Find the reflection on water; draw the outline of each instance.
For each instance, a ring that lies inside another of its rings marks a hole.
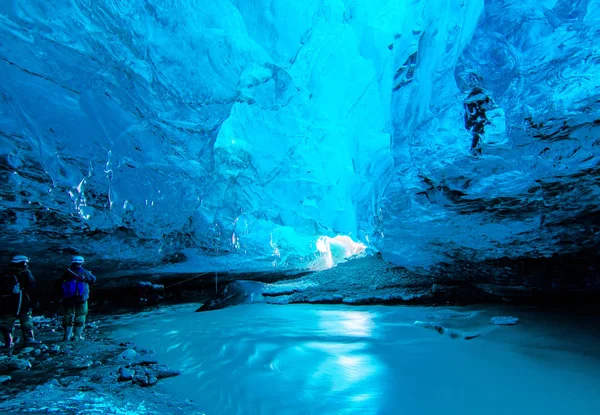
[[[294,305],[286,306],[253,305],[236,307],[205,313],[193,313],[194,307],[183,306],[166,309],[147,318],[131,317],[116,334],[155,349],[160,360],[183,371],[184,375],[161,383],[170,392],[185,399],[193,399],[210,415],[235,414],[596,414],[600,399],[596,389],[600,378],[600,338],[595,331],[577,333],[571,325],[570,337],[558,336],[563,326],[550,326],[521,310],[522,324],[514,327],[499,327],[488,324],[493,311],[404,307],[362,307]],[[457,330],[482,332],[482,337],[469,341],[455,340],[412,325],[415,320],[434,321]]]
[[[317,310],[316,315],[319,327],[325,331],[327,335],[357,337],[371,337],[374,326],[373,320],[375,313],[364,311],[334,310]]]

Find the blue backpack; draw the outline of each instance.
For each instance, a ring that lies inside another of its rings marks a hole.
[[[74,278],[73,279],[62,282],[63,299],[78,300],[83,300],[83,295],[85,291],[85,282],[79,281]]]

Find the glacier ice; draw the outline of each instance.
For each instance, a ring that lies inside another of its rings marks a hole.
[[[104,263],[124,261],[171,270],[281,270],[310,268],[323,257],[323,243],[342,236],[381,252],[386,259],[417,270],[455,261],[483,261],[501,258],[542,257],[597,248],[600,236],[598,216],[598,177],[600,26],[599,1],[533,0],[309,0],[297,3],[287,0],[59,0],[52,2],[6,0],[0,4],[0,132],[2,243],[38,256],[79,250]],[[342,251],[339,261],[357,252]]]

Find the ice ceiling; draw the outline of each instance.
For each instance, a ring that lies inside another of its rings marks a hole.
[[[196,269],[305,269],[335,262],[368,246],[393,262],[418,270],[457,259],[475,261],[498,258],[539,257],[597,247],[600,241],[599,208],[600,80],[600,0],[484,0],[5,0],[0,3],[0,121],[2,242],[6,253],[18,249],[30,253],[78,251],[101,261],[122,261]]]

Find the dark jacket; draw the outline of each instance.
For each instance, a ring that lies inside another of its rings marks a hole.
[[[32,308],[35,306],[38,300],[38,293],[36,281],[27,266],[18,265],[16,266],[11,265],[1,278],[7,278],[16,277],[21,290],[20,294],[4,295],[0,298],[0,312],[4,315],[18,315],[27,313]]]
[[[96,281],[96,277],[89,271],[78,265],[72,264],[63,274],[61,281],[61,283],[74,280],[84,282],[84,292],[82,293],[82,297],[79,301],[88,301],[90,293],[90,289],[89,285],[94,283]],[[69,302],[66,298],[64,302]]]

